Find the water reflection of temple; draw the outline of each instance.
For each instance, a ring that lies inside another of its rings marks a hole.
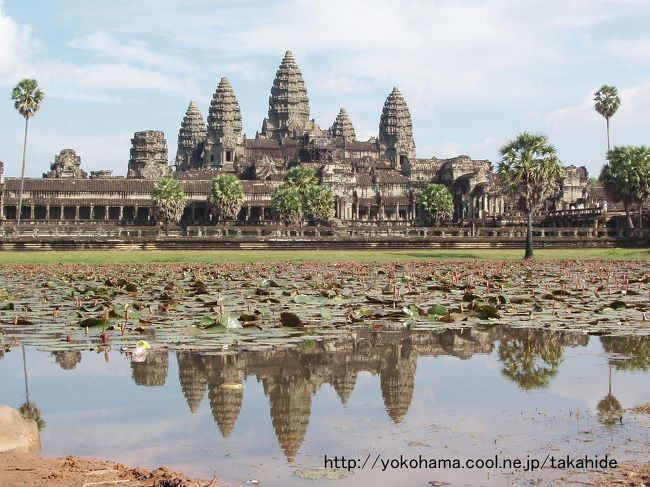
[[[82,356],[80,351],[53,351],[52,354],[56,363],[64,370],[70,370],[74,369],[81,360]]]
[[[425,332],[357,333],[354,338],[316,343],[310,350],[279,349],[242,353],[235,355],[206,355],[177,352],[181,388],[191,411],[196,412],[207,391],[210,407],[216,424],[224,437],[231,435],[242,405],[244,390],[232,387],[233,384],[241,384],[250,376],[256,376],[269,400],[271,420],[280,445],[288,461],[293,461],[304,439],[308,427],[313,396],[323,384],[330,384],[336,391],[342,403],[346,404],[354,390],[359,372],[367,372],[379,376],[381,392],[388,415],[398,425],[406,416],[413,396],[415,375],[418,356],[452,355],[465,359],[476,353],[491,353],[497,336],[494,331],[473,330],[451,331],[436,334]]]
[[[226,355],[215,355],[176,351],[180,386],[191,412],[196,413],[207,395],[212,415],[223,437],[228,437],[233,431],[244,400],[244,389],[235,387],[253,375],[260,384],[269,400],[271,420],[280,446],[288,461],[293,461],[305,437],[309,423],[313,395],[325,384],[331,384],[344,406],[353,394],[359,373],[365,372],[379,376],[380,388],[387,414],[396,425],[402,422],[407,414],[413,397],[415,375],[418,357],[446,355],[466,359],[477,353],[492,353],[497,347],[503,375],[525,390],[547,387],[562,361],[564,347],[586,346],[590,337],[581,333],[554,332],[496,326],[489,329],[449,330],[441,333],[425,332],[358,332],[349,338],[318,342],[309,349],[277,349]],[[168,355],[166,351],[149,352],[143,362],[132,362],[132,377],[137,385],[160,386],[165,384],[168,368]],[[602,346],[623,356],[628,349],[636,355],[635,367],[642,368],[648,364],[645,352],[650,345],[650,339],[634,339],[607,337]],[[54,352],[55,361],[64,368],[73,368],[82,358],[75,352]]]

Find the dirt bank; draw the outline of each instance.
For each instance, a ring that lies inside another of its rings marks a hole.
[[[0,486],[21,487],[108,487],[112,486],[137,487],[223,487],[217,481],[190,479],[181,473],[172,471],[165,467],[152,470],[141,468],[134,468],[110,461],[72,456],[60,458],[46,458],[30,455],[0,454]]]

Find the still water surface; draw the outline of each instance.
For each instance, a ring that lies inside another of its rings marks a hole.
[[[650,460],[650,417],[622,410],[650,401],[650,338],[612,338],[496,327],[484,330],[458,330],[441,333],[357,333],[355,337],[293,349],[214,355],[167,351],[150,352],[143,363],[133,363],[118,352],[43,352],[27,347],[27,365],[30,400],[38,405],[47,424],[42,433],[42,455],[86,455],[153,467],[164,464],[189,474],[210,478],[215,471],[222,481],[237,485],[256,478],[265,486],[350,485],[428,485],[432,481],[463,485],[519,485],[532,481],[539,486],[567,473],[563,471],[463,470],[369,469],[379,453],[384,461],[393,458],[461,459],[476,458],[545,458],[547,454],[579,456],[608,454],[618,460]],[[0,403],[18,407],[25,399],[21,348],[15,348],[0,360]],[[297,470],[322,467],[325,455],[364,460],[370,455],[370,464],[344,479],[313,482],[294,475]],[[244,384],[241,390],[225,384]]]

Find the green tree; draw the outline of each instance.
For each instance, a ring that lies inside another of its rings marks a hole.
[[[532,233],[532,215],[535,209],[547,198],[557,193],[559,189],[559,183],[562,173],[561,165],[554,148],[546,135],[523,132],[500,149],[501,159],[498,169],[498,175],[507,192],[516,198],[527,219],[527,226],[525,259],[533,257]]]
[[[273,205],[276,216],[287,224],[292,223],[301,223],[306,218],[318,223],[327,221],[334,215],[334,197],[330,189],[321,185],[313,169],[302,166],[295,166],[288,171],[286,181],[282,186],[282,191],[274,193],[279,200],[277,205]],[[295,194],[299,196],[300,206],[300,212],[295,212]],[[287,188],[295,189],[295,192],[288,192]]]
[[[607,150],[610,151],[610,139],[609,120],[616,112],[620,106],[621,101],[615,86],[604,85],[594,94],[595,110],[606,119],[607,135]]]
[[[622,420],[623,407],[616,397],[612,395],[612,379],[611,372],[612,366],[610,362],[609,369],[609,381],[608,379],[609,386],[608,393],[597,405],[597,415],[602,424],[608,427],[611,427]]]
[[[526,391],[537,389],[543,389],[548,387],[552,378],[556,376],[560,365],[563,360],[563,352],[560,334],[544,333],[534,330],[512,329],[505,332],[505,336],[501,338],[498,351],[499,360],[503,363],[502,375],[515,382],[522,389]]]
[[[300,223],[303,218],[303,198],[298,189],[288,183],[284,183],[275,189],[272,194],[272,209],[277,218],[282,221],[287,225]]]
[[[225,221],[231,219],[235,219],[238,215],[241,209],[244,199],[244,193],[241,181],[234,175],[227,174],[214,177],[208,196],[208,200],[212,207],[218,220]]]
[[[433,222],[437,222],[442,219],[450,217],[453,213],[453,199],[450,191],[444,184],[430,184],[422,191],[422,208],[427,215]]]
[[[37,81],[33,79],[23,79],[12,89],[12,99],[15,108],[25,119],[24,140],[22,161],[21,178],[18,207],[17,212],[17,226],[20,226],[24,184],[24,177],[26,157],[26,152],[28,129],[28,121],[39,111],[41,103],[44,98],[44,94],[38,87]]]
[[[35,421],[39,432],[43,430],[46,426],[46,422],[43,418],[39,407],[29,401],[27,401],[19,407],[19,412],[24,419]]]
[[[303,166],[293,166],[287,173],[287,182],[292,186],[296,188],[304,195],[309,187],[320,184],[313,169]]]
[[[185,206],[185,194],[181,183],[174,179],[159,179],[154,185],[151,195],[155,214],[157,219],[164,221],[166,232],[168,232],[168,226],[170,221],[177,222],[181,219]]]
[[[609,363],[615,370],[624,371],[650,371],[650,338],[642,336],[614,337],[615,336],[604,336],[600,338],[603,350],[608,354],[613,356],[609,359]]]
[[[650,148],[646,146],[615,146],[608,154],[608,162],[601,171],[600,179],[607,194],[614,202],[622,202],[625,209],[628,228],[633,228],[633,224],[630,209],[631,205],[637,204],[639,212],[639,226],[641,226],[643,201],[650,196]]]
[[[328,221],[334,214],[334,198],[331,190],[328,188],[319,184],[312,184],[306,188],[303,200],[303,212],[306,217],[318,223]]]

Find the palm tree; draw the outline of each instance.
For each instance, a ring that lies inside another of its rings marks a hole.
[[[24,178],[26,155],[26,149],[28,129],[28,121],[40,109],[40,105],[44,97],[44,93],[39,89],[37,81],[33,79],[22,79],[12,91],[12,100],[16,109],[25,119],[24,140],[19,198],[17,214],[17,226],[20,226],[24,184]]]
[[[501,159],[498,169],[498,175],[507,192],[517,199],[520,207],[527,216],[527,226],[525,259],[533,258],[532,233],[532,213],[545,199],[557,193],[562,172],[562,168],[554,147],[549,143],[547,135],[523,132],[500,149]]]
[[[303,199],[298,188],[295,187],[288,183],[284,183],[273,190],[271,201],[273,214],[280,220],[284,222],[286,226],[293,224],[297,224],[301,223],[304,217],[303,210]]]
[[[609,122],[610,118],[615,114],[621,104],[621,100],[618,94],[616,87],[607,85],[603,85],[594,95],[595,109],[598,113],[606,119],[607,133],[607,143],[608,153],[610,150],[610,145]]]
[[[181,218],[185,207],[185,196],[183,188],[180,182],[174,179],[161,179],[154,184],[152,192],[152,200],[157,218],[162,219],[165,223],[165,230],[168,235],[168,226],[170,221],[178,222]]]
[[[228,219],[232,219],[236,218],[240,211],[244,200],[244,193],[242,183],[236,176],[229,174],[225,174],[214,178],[208,196],[208,201],[212,206],[218,219],[224,222]]]
[[[600,179],[607,194],[614,202],[622,202],[625,209],[628,228],[634,228],[630,211],[630,205],[638,204],[639,216],[639,227],[641,227],[642,219],[642,204],[650,195],[650,147],[644,146],[615,146],[608,154],[608,162],[601,171]]]
[[[623,409],[621,404],[616,397],[612,395],[612,366],[610,362],[609,367],[609,386],[608,393],[597,405],[597,414],[599,419],[605,426],[610,427],[614,426],[618,422],[622,422],[622,417]]]

